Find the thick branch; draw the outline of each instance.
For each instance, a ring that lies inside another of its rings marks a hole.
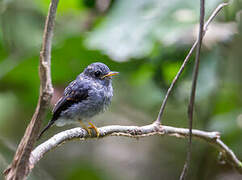
[[[177,81],[181,75],[192,54],[198,43],[198,40],[196,40],[193,45],[189,51],[180,68],[167,91],[167,92],[161,106],[156,122],[159,123],[161,123],[162,119],[162,115],[163,115],[168,98]],[[209,25],[219,12],[223,7],[228,5],[228,3],[222,3],[217,6],[217,7],[212,13],[208,20],[207,21],[204,26],[203,32],[203,36],[204,36],[207,30]]]
[[[52,0],[46,20],[43,38],[43,42],[42,49],[40,53],[39,75],[41,84],[40,85],[40,93],[38,103],[34,114],[31,121],[28,126],[22,139],[15,154],[14,158],[11,165],[4,171],[5,178],[9,180],[25,179],[29,171],[28,166],[30,154],[36,141],[41,125],[42,121],[44,118],[51,98],[53,93],[53,89],[51,81],[50,65],[51,57],[51,45],[53,33],[54,23],[58,2],[58,0]]]
[[[183,138],[188,137],[189,133],[189,129],[172,127],[168,126],[162,126],[156,123],[144,126],[122,126],[118,125],[108,126],[98,128],[100,134],[99,138],[103,138],[109,136],[123,136],[133,138],[138,138],[158,135],[161,136],[174,136],[178,138]],[[43,143],[38,146],[32,151],[30,159],[30,169],[33,169],[36,164],[46,153],[60,146],[66,142],[79,139],[81,141],[83,141],[92,138],[96,138],[96,136],[90,137],[88,133],[83,129],[78,127],[58,133]],[[233,152],[221,141],[219,132],[208,132],[197,130],[193,130],[192,133],[193,137],[203,140],[207,142],[213,146],[219,151],[226,157],[227,162],[234,167],[242,174],[242,164],[237,158]]]

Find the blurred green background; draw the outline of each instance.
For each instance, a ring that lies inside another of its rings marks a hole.
[[[113,80],[114,94],[112,105],[107,112],[94,118],[95,125],[100,126],[115,124],[126,125],[143,125],[151,123],[157,116],[162,100],[167,89],[192,44],[196,40],[199,15],[199,1],[181,0],[82,0],[60,0],[55,27],[52,52],[52,78],[55,91],[48,114],[43,124],[46,124],[51,117],[51,109],[66,85],[76,77],[90,63],[99,61],[107,64],[112,70],[119,71],[120,75]],[[17,146],[35,109],[39,92],[38,64],[45,18],[48,10],[49,0],[0,0],[0,172],[4,169],[11,161]],[[171,137],[151,137],[143,139],[130,139],[122,137],[110,137],[102,139],[79,142],[70,142],[48,153],[38,164],[29,178],[34,180],[47,179],[71,180],[80,179],[105,180],[136,180],[159,179],[177,179],[183,167],[186,151],[186,141]],[[203,43],[194,118],[194,128],[210,131],[221,131],[223,140],[242,160],[242,48],[242,0],[234,0],[230,5],[222,10],[210,26]],[[193,144],[191,169],[188,175],[189,179],[224,179],[242,179],[240,175],[228,165],[224,165],[218,162],[218,152],[206,143],[194,139]],[[190,92],[192,68],[194,59],[194,54],[191,59],[168,101],[163,120],[164,124],[179,127],[187,127],[187,105]],[[206,19],[221,1],[217,0],[208,0],[206,4]],[[46,133],[41,142],[62,130],[72,128],[72,125],[61,128],[53,127]]]

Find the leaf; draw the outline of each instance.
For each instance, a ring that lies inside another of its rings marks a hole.
[[[159,41],[162,43],[171,44],[175,42],[186,29],[197,23],[199,11],[199,1],[182,0],[148,0],[123,0],[121,1],[116,1],[111,11],[101,25],[92,32],[89,35],[86,41],[88,47],[92,49],[99,49],[116,61],[126,61],[132,58],[140,58],[148,56],[152,51],[156,42]],[[218,0],[207,1],[206,8],[207,12],[214,8]]]

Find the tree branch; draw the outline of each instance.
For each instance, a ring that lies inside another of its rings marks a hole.
[[[193,45],[189,51],[180,68],[167,91],[167,92],[163,101],[157,118],[156,123],[160,123],[161,125],[162,120],[162,116],[164,112],[167,101],[169,96],[177,81],[181,75],[192,54],[198,43],[198,40],[196,40]],[[220,3],[212,13],[207,21],[204,26],[203,32],[203,36],[204,36],[207,30],[209,25],[216,16],[220,11],[223,7],[227,6],[230,3]]]
[[[198,41],[196,49],[196,54],[194,67],[193,71],[192,82],[192,86],[191,90],[190,99],[188,107],[188,113],[189,131],[189,135],[187,149],[187,154],[186,159],[180,178],[180,180],[182,180],[186,178],[187,172],[188,171],[191,159],[192,145],[192,134],[193,118],[194,106],[196,93],[196,89],[198,76],[200,60],[200,55],[202,43],[203,33],[204,26],[205,4],[205,0],[200,0],[200,21],[199,26]]]
[[[104,138],[110,136],[121,136],[133,138],[139,138],[158,135],[161,136],[174,136],[178,138],[183,138],[188,137],[189,133],[189,129],[172,127],[170,126],[162,126],[156,123],[144,126],[125,126],[115,125],[98,128],[100,134],[99,138]],[[41,159],[46,153],[60,146],[69,141],[78,140],[82,141],[93,138],[96,138],[96,135],[91,136],[82,128],[78,127],[58,133],[46,141],[35,148],[32,152],[30,158],[29,168],[31,171],[34,167]],[[200,139],[210,144],[223,154],[227,162],[238,170],[238,172],[242,174],[242,163],[238,159],[234,153],[221,141],[219,132],[207,132],[199,130],[193,130],[192,134],[194,138]]]
[[[46,112],[51,98],[53,93],[53,89],[51,81],[50,63],[51,61],[51,45],[53,33],[54,23],[58,2],[58,0],[52,0],[48,13],[46,20],[43,38],[42,51],[41,49],[40,56],[39,73],[41,85],[40,83],[40,93],[38,103],[34,114],[31,121],[26,129],[25,133],[18,147],[11,165],[4,171],[5,178],[8,180],[12,180],[25,179],[29,171],[28,166],[30,154],[36,141],[41,125],[42,121],[45,117]]]

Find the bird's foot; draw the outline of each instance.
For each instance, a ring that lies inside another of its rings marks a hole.
[[[84,124],[83,124],[81,120],[79,121],[82,128],[86,130],[90,137],[91,135],[92,137],[92,134],[90,128],[88,127]]]
[[[100,133],[98,129],[95,125],[90,122],[89,123],[90,126],[88,127],[89,131],[90,129],[94,129],[95,133],[96,131],[96,136],[99,137]]]

